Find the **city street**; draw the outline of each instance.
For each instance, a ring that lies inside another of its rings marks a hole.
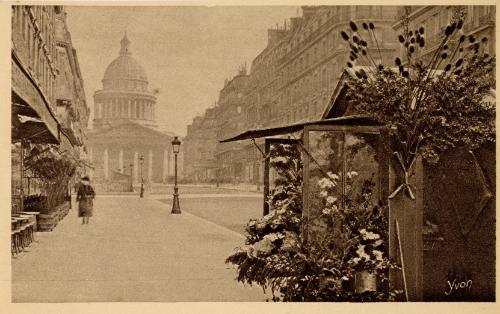
[[[89,225],[81,225],[75,206],[52,232],[38,233],[36,241],[29,249],[12,260],[12,288],[13,302],[91,302],[102,301],[147,302],[210,301],[266,301],[266,296],[260,288],[244,286],[234,280],[237,272],[223,262],[235,247],[243,243],[242,227],[251,216],[258,216],[261,212],[262,201],[260,196],[235,196],[220,194],[217,198],[192,195],[181,196],[182,215],[170,215],[170,206],[155,199],[154,195],[148,198],[141,199],[134,195],[112,196],[98,196],[95,201],[95,211]]]
[[[241,234],[244,235],[245,226],[250,218],[256,218],[262,215],[262,197],[259,193],[258,195],[238,195],[227,197],[215,195],[210,197],[206,197],[201,196],[194,198],[183,198],[181,194],[181,209],[184,211],[202,218]],[[169,208],[172,206],[172,199],[158,199],[167,204]]]

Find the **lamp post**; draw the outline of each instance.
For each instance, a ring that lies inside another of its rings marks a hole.
[[[171,143],[173,148],[174,158],[175,161],[174,164],[175,169],[174,174],[174,187],[173,202],[171,214],[181,214],[181,212],[179,202],[179,198],[177,182],[177,160],[178,154],[180,150],[181,141],[179,140],[177,136],[176,135]]]
[[[130,166],[130,191],[133,192],[133,164],[128,165]]]
[[[140,159],[140,171],[141,181],[140,194],[140,198],[143,198],[144,196],[144,188],[143,183],[144,183],[142,171],[144,159],[144,157],[145,156],[141,155],[139,161]]]

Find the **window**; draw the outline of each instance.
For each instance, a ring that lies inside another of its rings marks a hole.
[[[380,176],[385,160],[382,156],[381,145],[381,138],[377,127],[350,126],[307,126],[304,131],[305,145],[311,157],[306,159],[304,165],[304,204],[305,214],[310,217],[314,216],[313,210],[321,210],[324,206],[325,199],[321,195],[325,180],[336,184],[332,187],[337,207],[342,207],[355,196],[360,195],[361,191],[370,190],[372,196],[370,202],[375,206],[382,197],[380,181]]]
[[[119,100],[117,111],[118,111],[117,116],[120,117],[122,116],[122,110],[123,104],[123,100]]]

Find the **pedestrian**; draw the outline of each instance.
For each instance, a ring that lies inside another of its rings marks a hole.
[[[82,218],[82,224],[89,224],[89,219],[93,213],[93,199],[95,198],[95,194],[94,190],[90,184],[90,180],[88,176],[84,176],[81,180],[81,184],[79,186],[76,199],[79,203],[78,212],[78,216]]]

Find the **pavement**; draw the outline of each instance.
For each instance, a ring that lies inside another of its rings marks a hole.
[[[224,302],[265,301],[270,296],[264,294],[261,288],[245,286],[235,280],[236,272],[230,265],[224,263],[226,257],[232,253],[234,248],[243,244],[244,240],[242,233],[185,211],[180,215],[170,215],[170,206],[151,198],[111,196],[98,196],[94,204],[94,215],[88,225],[82,225],[74,208],[52,232],[38,233],[36,241],[23,253],[12,259],[12,302],[185,302],[208,301]],[[203,207],[203,198],[196,202]]]
[[[260,195],[237,195],[225,195],[200,195],[195,198],[191,197],[194,195],[181,195],[180,200],[180,205],[183,212],[189,213],[209,221],[243,235],[245,234],[245,228],[250,218],[257,218],[262,216],[263,208],[263,197]],[[157,196],[160,201],[166,203],[168,208],[172,208],[172,198],[165,198],[165,196]]]

